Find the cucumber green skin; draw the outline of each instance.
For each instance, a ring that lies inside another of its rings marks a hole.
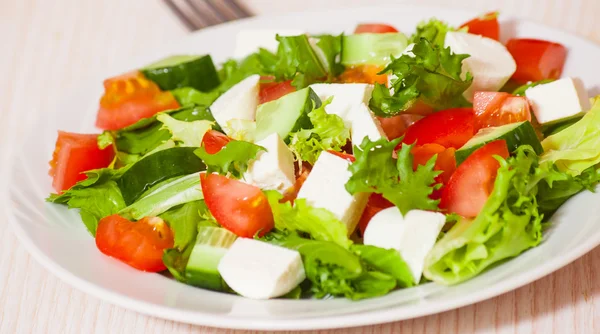
[[[198,271],[192,269],[186,268],[185,275],[186,283],[195,286],[212,290],[217,291],[227,291],[229,290],[227,285],[218,272]]]
[[[538,155],[544,152],[540,141],[533,127],[530,122],[526,121],[520,126],[507,133],[495,138],[467,148],[461,148],[455,152],[456,166],[460,165],[470,155],[479,148],[490,142],[501,139],[505,140],[508,148],[508,151],[512,153],[520,146],[525,145],[530,145]]]
[[[207,169],[200,158],[193,153],[197,149],[193,147],[175,147],[157,152],[146,157],[133,164],[117,181],[125,202],[128,206],[135,202],[143,193],[153,186],[165,180],[178,176],[187,175]]]
[[[208,54],[176,65],[153,68],[140,69],[146,78],[156,83],[163,91],[184,87],[191,87],[203,92],[207,92],[215,88],[220,84],[220,80],[212,59]]]

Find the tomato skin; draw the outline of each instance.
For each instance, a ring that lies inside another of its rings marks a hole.
[[[257,234],[261,236],[270,231],[274,226],[274,222],[272,212],[266,196],[259,188],[241,181],[227,178],[223,175],[202,173],[200,175],[202,191],[203,191],[206,205],[217,221],[222,226],[240,237],[252,238]]]
[[[167,91],[161,91],[159,87],[153,82],[145,78],[142,73],[138,71],[134,71],[116,77],[110,78],[104,81],[105,92],[101,99],[96,121],[96,126],[105,130],[117,130],[133,124],[143,118],[148,118],[159,112],[166,110],[180,108],[179,104],[171,93]]]
[[[384,209],[388,208],[393,206],[393,204],[384,198],[381,194],[374,193],[369,196],[367,204],[364,210],[358,223],[358,228],[363,236],[365,230],[373,216]]]
[[[532,39],[512,39],[507,42],[506,47],[516,61],[517,67],[516,71],[511,78],[520,83],[525,83],[529,81],[537,81],[549,79],[558,79],[561,75],[566,60],[567,50],[563,45],[544,40]]]
[[[404,113],[402,114],[390,117],[381,117],[377,116],[381,126],[389,140],[392,140],[401,137],[406,131],[406,129],[417,121],[424,117],[420,115],[410,114],[406,114]]]
[[[112,147],[108,147],[104,149],[100,149],[97,144],[97,134],[80,134],[58,131],[58,136],[53,154],[53,158],[50,164],[50,169],[49,173],[53,178],[53,188],[59,193],[69,188],[79,181],[86,179],[84,172],[89,170],[108,167],[112,161],[115,154]]]
[[[332,150],[328,150],[327,152],[337,156],[348,161],[348,162],[352,163],[356,161],[356,158],[351,154],[336,151]]]
[[[208,130],[204,135],[202,141],[202,145],[205,149],[208,154],[214,154],[218,152],[228,143],[233,140],[221,132],[214,130]]]
[[[431,114],[416,122],[407,129],[404,137],[403,142],[407,144],[417,143],[417,145],[421,145],[433,143],[446,147],[453,147],[457,149],[463,146],[475,133],[475,115],[472,108],[456,108],[441,111]]]
[[[388,76],[385,74],[377,74],[384,68],[379,66],[373,65],[359,65],[346,68],[344,72],[335,80],[340,83],[360,83],[373,84],[378,83],[387,86],[388,82]]]
[[[281,82],[261,82],[259,90],[259,104],[261,104],[275,100],[279,99],[279,98],[288,94],[296,91],[295,87],[291,85],[291,80]]]
[[[365,23],[363,24],[359,24],[356,28],[354,32],[354,34],[368,33],[394,33],[399,31],[395,28],[391,26],[386,24],[369,23]]]
[[[435,178],[438,183],[446,184],[456,169],[455,153],[456,149],[452,148],[446,148],[438,144],[426,144],[421,146],[414,146],[411,151],[413,158],[413,168],[415,169],[420,165],[424,165],[435,155],[437,155],[436,161],[434,166],[434,170],[442,171],[442,173]]]
[[[456,170],[452,175],[443,190],[439,207],[468,218],[477,216],[485,204],[493,189],[497,171],[500,166],[499,162],[493,157],[497,155],[505,159],[509,156],[508,149],[505,140],[498,140],[487,144],[473,152]]]
[[[525,97],[514,96],[508,93],[500,92],[475,92],[474,96],[473,107],[476,115],[478,128],[493,127],[524,121],[531,121],[532,118],[529,103]]]
[[[465,27],[468,29],[468,33],[473,34],[479,35],[490,38],[495,40],[499,40],[499,24],[497,19],[498,13],[496,12],[491,12],[483,15],[483,16],[475,18],[467,22],[460,26],[461,29]]]
[[[132,222],[116,214],[101,219],[98,225],[96,233],[96,244],[98,249],[104,254],[115,258],[139,270],[150,272],[159,272],[167,269],[162,260],[164,250],[173,247],[174,241],[174,237],[172,231],[161,218],[155,217],[146,217],[137,222]]]

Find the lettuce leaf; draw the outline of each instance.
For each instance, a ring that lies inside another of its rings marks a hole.
[[[239,140],[251,142],[255,142],[256,125],[255,121],[240,119],[232,119],[226,122],[223,126],[223,128],[230,138],[237,140]]]
[[[343,146],[346,144],[350,137],[350,131],[345,126],[343,119],[337,115],[333,114],[329,114],[325,111],[325,107],[332,102],[332,97],[324,102],[320,107],[312,110],[308,115],[313,127],[309,129],[303,129],[291,134],[289,147],[295,155],[298,161],[305,161],[314,164],[322,151],[330,150],[341,151]]]
[[[541,163],[549,162],[555,163],[560,170],[576,177],[589,167],[597,165],[600,161],[600,126],[600,95],[594,99],[594,103],[590,111],[585,114],[582,119],[563,130],[542,140],[542,145],[544,152],[541,157]]]
[[[174,234],[174,248],[182,250],[188,245],[193,244],[198,233],[198,228],[201,226],[208,226],[217,227],[219,226],[210,213],[204,201],[205,200],[196,200],[175,207],[161,214],[160,217],[168,223]]]
[[[525,96],[525,93],[527,89],[543,84],[545,84],[554,81],[554,79],[545,79],[540,81],[530,82],[522,85],[516,88],[512,93],[512,95],[519,96]]]
[[[68,190],[60,194],[52,194],[45,200],[49,202],[68,205],[69,209],[80,209],[80,215],[84,224],[92,236],[95,236],[98,223],[100,219],[116,213],[125,207],[125,203],[115,180],[121,175],[124,169],[120,170],[115,170],[106,168],[86,171],[87,179],[80,181]]]
[[[351,195],[359,192],[378,193],[398,207],[403,215],[412,209],[431,210],[437,210],[439,201],[430,199],[429,195],[442,185],[435,183],[435,177],[441,173],[433,170],[436,157],[432,157],[425,165],[421,165],[413,171],[413,158],[410,152],[413,145],[402,144],[402,148],[397,153],[397,159],[392,156],[397,145],[401,142],[402,138],[389,141],[385,139],[374,141],[365,138],[360,146],[355,146],[354,151],[356,161],[348,167],[352,175],[346,185],[346,189]]]
[[[182,87],[170,91],[181,106],[201,106],[205,107],[209,106],[219,97],[221,93],[219,90],[215,90],[208,92],[202,92],[191,87]]]
[[[275,224],[275,228],[281,231],[304,232],[310,234],[313,239],[321,241],[328,241],[333,242],[346,249],[353,243],[348,237],[347,227],[330,212],[326,209],[313,207],[306,203],[306,199],[296,199],[292,208],[291,202],[279,203],[283,196],[278,191],[265,191],[272,210]]]
[[[382,272],[395,278],[397,282],[398,287],[402,288],[414,286],[413,277],[410,269],[398,251],[394,249],[385,249],[370,245],[365,245],[355,244],[349,249],[359,256],[367,266],[375,270]]]
[[[228,175],[240,179],[248,168],[249,162],[257,158],[258,152],[267,150],[263,147],[249,142],[243,141],[232,140],[224,146],[221,150],[214,154],[209,154],[203,146],[198,149],[194,152],[206,164],[208,173],[212,173],[215,172],[224,175]]]
[[[433,18],[428,21],[423,21],[418,24],[416,31],[410,38],[411,43],[417,43],[423,38],[427,40],[434,45],[443,48],[445,43],[445,36],[448,31],[455,31],[457,30],[450,26],[445,22]]]
[[[167,114],[159,114],[156,119],[163,124],[162,129],[168,130],[171,134],[171,139],[176,142],[179,146],[198,147],[201,145],[204,134],[211,129],[215,123],[207,120],[199,120],[188,122],[180,121]]]
[[[392,73],[396,78],[391,83],[393,90],[393,96],[385,85],[376,84],[369,105],[370,109],[378,116],[389,117],[396,115],[408,109],[415,104],[418,99],[438,110],[468,105],[462,94],[473,83],[471,74],[467,73],[465,79],[461,79],[462,63],[470,55],[462,54],[453,54],[449,48],[438,47],[431,42],[424,38],[420,38],[413,47],[412,52],[415,56],[404,54],[393,60],[381,73]]]
[[[307,278],[311,284],[310,291],[318,298],[329,296],[342,296],[355,300],[385,295],[396,287],[396,279],[392,276],[376,270],[371,270],[364,264],[359,256],[335,243],[302,238],[295,233],[270,232],[261,240],[280,246],[296,250],[301,254]]]
[[[492,193],[479,214],[474,220],[461,219],[437,242],[426,258],[424,274],[426,278],[438,283],[449,285],[464,281],[478,274],[488,267],[504,259],[516,256],[526,250],[539,244],[542,239],[542,216],[538,209],[536,196],[538,192],[539,174],[538,158],[534,150],[529,146],[521,146],[517,151],[515,156],[505,160],[499,159],[501,165],[499,169]]]
[[[332,81],[336,77],[344,71],[345,67],[341,64],[341,60],[342,42],[343,34],[341,34],[336,36],[332,35],[318,35],[316,45],[322,54],[325,61],[325,66],[328,72],[328,81]]]

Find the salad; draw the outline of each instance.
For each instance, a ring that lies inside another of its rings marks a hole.
[[[244,31],[239,34],[234,57],[217,66],[209,55],[177,55],[105,81],[95,124],[103,133],[82,134],[59,131],[50,171],[55,191],[47,200],[79,211],[82,222],[94,238],[99,251],[140,271],[160,272],[186,284],[256,299],[345,297],[354,300],[379,296],[428,282],[449,285],[466,281],[496,264],[539,245],[556,209],[578,192],[593,191],[600,178],[600,97],[590,99],[577,78],[561,77],[568,50],[560,43],[519,37],[500,44],[497,13],[489,13],[456,28],[435,18],[421,23],[410,37],[386,24],[358,24],[354,33],[309,35],[301,31]]]

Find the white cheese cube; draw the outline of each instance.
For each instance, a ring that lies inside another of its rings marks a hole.
[[[411,210],[404,217],[396,206],[379,211],[370,221],[364,233],[364,244],[371,245],[387,249],[396,249],[400,254],[411,270],[415,283],[420,282],[426,256],[433,247],[441,230],[445,223],[445,217],[442,213],[419,210]]]
[[[308,177],[302,186],[297,197],[306,199],[308,204],[312,206],[327,209],[336,216],[336,218],[346,225],[348,231],[348,235],[352,234],[365,207],[369,196],[365,193],[358,193],[354,195],[349,194],[344,186],[352,175],[348,170],[349,162],[345,159],[325,151],[320,154]]]
[[[277,133],[273,133],[256,144],[265,148],[267,152],[261,151],[258,156],[257,159],[250,163],[248,170],[243,177],[245,181],[265,190],[276,190],[282,193],[294,184],[295,180],[294,163],[294,158],[293,154]]]
[[[254,121],[257,107],[259,103],[259,85],[260,75],[252,75],[232,87],[219,97],[210,107],[210,109],[217,123],[224,126],[231,120],[236,119]]]
[[[590,109],[590,102],[586,91],[580,81],[569,78],[564,78],[549,83],[540,85],[527,89],[525,94],[530,103],[537,120],[541,124],[545,124],[565,118],[577,115]]]
[[[351,111],[352,120],[351,125],[351,136],[352,144],[359,146],[365,137],[368,137],[372,142],[383,138],[387,138],[378,119],[373,115],[367,106],[363,103]]]
[[[263,48],[274,53],[277,51],[279,43],[276,39],[276,35],[278,34],[282,36],[295,36],[305,34],[305,32],[301,30],[283,29],[278,30],[268,29],[252,29],[248,30],[242,30],[237,33],[236,40],[236,45],[233,56],[235,58],[243,58],[253,53],[257,52],[259,48]]]
[[[322,83],[310,85],[310,86],[323,102],[329,98],[334,97],[330,104],[325,107],[325,111],[330,114],[334,114],[340,116],[344,121],[346,127],[351,128],[351,124],[352,122],[350,114],[351,110],[361,104],[366,104],[368,105],[374,86],[369,84],[354,83],[342,84],[332,84]]]
[[[458,54],[468,54],[471,56],[462,61],[462,78],[466,78],[466,73],[470,72],[473,77],[473,84],[464,92],[464,96],[467,100],[472,101],[474,92],[479,91],[499,91],[510,78],[516,70],[516,62],[503,44],[495,40],[489,38],[463,32],[447,32],[445,39],[445,47],[450,47],[453,53]]]
[[[302,260],[299,252],[252,239],[244,238],[237,238],[222,258],[218,266],[218,271],[226,283],[236,292],[245,297],[255,299],[267,299],[281,296],[292,290],[306,278]]]

